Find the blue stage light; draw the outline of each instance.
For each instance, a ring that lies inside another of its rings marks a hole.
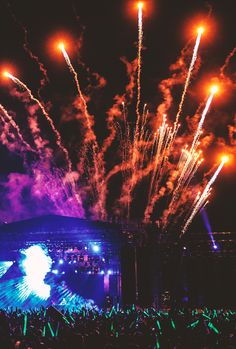
[[[112,275],[113,273],[113,272],[110,268],[107,273],[108,275]]]
[[[4,275],[13,264],[13,262],[11,261],[2,261],[4,262],[0,262],[0,278]]]
[[[34,245],[23,251],[25,258],[22,262],[22,267],[26,275],[25,280],[25,284],[28,289],[28,291],[34,293],[39,297],[43,299],[48,299],[50,295],[51,287],[44,283],[45,275],[51,270],[52,262],[51,258],[48,256],[47,251],[43,249],[40,245]]]
[[[64,260],[62,259],[61,260],[60,258],[59,263],[61,266],[64,262]]]
[[[100,252],[100,246],[96,244],[93,244],[92,247],[93,252],[97,253]]]
[[[56,275],[58,275],[59,271],[57,269],[53,269],[55,270],[52,270],[52,273]]]

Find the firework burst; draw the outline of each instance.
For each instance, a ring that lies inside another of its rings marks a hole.
[[[88,217],[92,219],[106,220],[110,217],[117,217],[120,221],[136,219],[145,223],[155,222],[162,231],[167,231],[173,223],[178,226],[180,234],[184,234],[199,210],[207,204],[212,186],[226,162],[225,156],[221,161],[213,175],[208,181],[196,182],[196,174],[203,161],[201,146],[204,122],[218,90],[218,86],[213,85],[203,108],[201,103],[198,109],[199,119],[193,133],[186,137],[187,144],[183,146],[185,138],[181,132],[181,126],[179,122],[182,117],[184,104],[192,78],[194,70],[196,70],[201,40],[204,30],[203,26],[198,28],[195,43],[191,50],[190,65],[186,63],[190,45],[182,51],[180,60],[176,62],[173,69],[180,69],[180,75],[174,72],[172,77],[162,81],[160,85],[164,100],[157,108],[156,123],[161,125],[155,129],[151,125],[151,115],[146,104],[142,104],[142,91],[141,87],[143,38],[143,3],[139,2],[137,7],[138,31],[137,58],[131,63],[123,59],[128,71],[129,82],[123,95],[116,95],[113,107],[108,111],[107,126],[109,133],[101,145],[94,130],[94,118],[89,111],[89,98],[81,89],[78,72],[74,67],[64,42],[58,42],[57,49],[61,52],[74,80],[77,91],[77,96],[73,105],[81,119],[82,137],[78,164],[70,160],[69,152],[63,143],[62,138],[46,108],[45,104],[35,97],[29,87],[10,72],[4,71],[4,77],[12,81],[17,89],[14,95],[24,102],[28,115],[28,123],[32,141],[26,136],[26,130],[22,131],[5,107],[0,105],[1,126],[8,137],[1,135],[1,140],[10,151],[20,152],[24,157],[26,153],[33,153],[34,161],[25,161],[25,173],[20,182],[15,180],[13,174],[9,175],[8,186],[12,185],[15,191],[8,191],[7,198],[15,211],[20,212],[19,219],[36,211],[40,213],[51,212],[80,217]],[[183,84],[183,90],[173,124],[166,114],[172,103],[171,88],[176,84]],[[46,139],[39,122],[39,115],[44,116],[49,124],[55,141],[54,145]],[[136,118],[134,124],[128,112],[133,102],[135,106]],[[116,163],[110,167],[107,152],[115,152]],[[55,156],[58,151],[64,159],[63,166],[56,165]],[[143,214],[135,214],[136,202],[142,201]],[[25,187],[29,188],[29,196],[22,201],[20,197]],[[221,70],[222,75],[231,58],[235,51],[233,50]],[[113,184],[120,183],[115,194],[111,194]],[[35,202],[30,209],[25,207],[28,202]],[[44,66],[40,63],[40,67],[45,72]]]

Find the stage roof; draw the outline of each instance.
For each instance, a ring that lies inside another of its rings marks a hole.
[[[69,217],[52,215],[45,216],[37,217],[26,220],[0,225],[0,242],[7,241],[30,241],[43,240],[60,241],[58,240],[67,241],[84,241],[88,240],[99,241],[103,241],[109,243],[120,243],[123,237],[121,226],[111,223]]]

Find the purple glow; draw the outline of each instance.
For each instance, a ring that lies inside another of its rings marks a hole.
[[[104,291],[105,293],[109,293],[109,274],[105,274],[104,277]]]
[[[35,164],[27,167],[29,174],[13,173],[9,173],[7,180],[3,183],[1,183],[6,193],[5,199],[0,211],[3,220],[10,222],[14,220],[21,220],[36,216],[40,216],[46,214],[56,214],[81,218],[84,218],[84,211],[77,199],[75,194],[71,189],[72,178],[67,178],[59,169],[50,170],[50,166],[42,161],[39,161]],[[11,215],[13,211],[15,215]]]

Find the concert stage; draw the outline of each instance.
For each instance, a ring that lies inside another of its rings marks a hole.
[[[212,233],[211,237],[205,232],[195,232],[187,234],[183,239],[173,239],[173,234],[159,234],[153,226],[122,225],[58,216],[44,216],[23,221],[1,225],[0,233],[0,307],[13,306],[18,306],[23,308],[52,305],[72,307],[77,306],[94,306],[102,307],[109,303],[150,305],[154,303],[158,306],[163,307],[175,304],[185,306],[236,306],[235,294],[236,290],[236,234],[231,232],[217,233]]]

